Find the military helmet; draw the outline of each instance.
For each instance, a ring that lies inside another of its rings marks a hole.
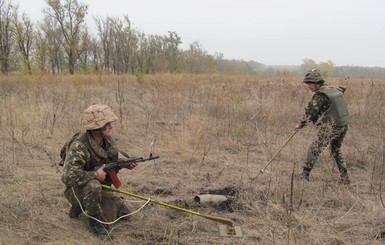
[[[84,110],[82,120],[82,124],[86,130],[92,130],[99,129],[105,126],[106,124],[117,120],[117,118],[115,114],[114,114],[109,106],[100,104],[95,104],[88,107],[88,108]]]
[[[313,69],[309,71],[308,71],[305,76],[303,82],[306,83],[316,83],[320,84],[324,83],[324,78],[322,76],[320,72],[321,71],[317,69]]]

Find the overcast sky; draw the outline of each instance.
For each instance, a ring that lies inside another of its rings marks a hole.
[[[127,15],[135,28],[147,34],[167,35],[169,31],[175,31],[182,40],[181,48],[186,49],[193,42],[198,41],[209,54],[222,53],[226,59],[241,59],[247,61],[252,60],[269,65],[299,65],[303,63],[303,59],[310,58],[317,62],[325,62],[330,60],[338,66],[349,65],[356,66],[385,67],[385,0],[325,0],[321,1],[309,0],[161,0],[77,0],[88,5],[88,24],[90,28],[94,28],[93,17],[98,16],[122,17]],[[34,21],[42,20],[41,10],[47,7],[45,0],[13,0],[19,4],[19,9],[24,12]]]

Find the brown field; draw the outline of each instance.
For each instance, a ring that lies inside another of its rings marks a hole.
[[[312,95],[301,85],[302,77],[284,76],[280,77],[213,75],[175,75],[165,74],[142,77],[82,75],[68,76],[10,76],[1,78],[0,131],[1,147],[0,151],[1,211],[0,222],[0,244],[106,244],[87,231],[86,217],[81,215],[79,219],[70,219],[67,214],[70,206],[64,197],[59,162],[59,152],[62,144],[76,132],[81,130],[80,119],[82,111],[91,104],[101,103],[110,105],[119,118],[114,124],[112,135],[117,139],[120,148],[135,156],[147,156],[151,152],[162,157],[154,161],[142,163],[132,171],[124,169],[119,174],[124,190],[206,214],[230,219],[242,229],[243,237],[224,237],[219,235],[218,222],[167,207],[126,196],[126,202],[133,213],[129,220],[120,221],[110,227],[114,238],[109,244],[353,244],[383,244],[385,235],[384,208],[382,196],[384,168],[385,113],[384,108],[385,81],[330,78],[328,83],[348,86],[346,96],[352,117],[350,128],[343,148],[352,182],[350,186],[339,186],[337,168],[327,149],[322,155],[320,160],[312,172],[310,182],[303,182],[291,177],[300,172],[309,145],[317,133],[312,125],[298,132],[269,166],[264,174],[258,173],[289,138],[302,115],[305,105]],[[227,205],[201,205],[193,200],[197,194],[232,189],[235,194],[230,196]]]

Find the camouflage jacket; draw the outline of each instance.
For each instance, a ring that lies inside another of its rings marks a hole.
[[[310,102],[308,104],[305,109],[305,114],[302,119],[300,123],[301,127],[305,127],[309,122],[316,124],[320,118],[321,117],[328,111],[331,105],[330,99],[324,94],[322,93],[315,93],[312,98]]]
[[[64,163],[62,179],[63,183],[68,187],[76,187],[84,185],[92,179],[97,179],[98,175],[95,169],[105,163],[106,164],[110,162],[117,161],[118,157],[118,151],[116,145],[111,137],[105,137],[103,140],[103,146],[99,145],[91,136],[89,132],[85,132],[77,137],[71,145],[65,159]]]

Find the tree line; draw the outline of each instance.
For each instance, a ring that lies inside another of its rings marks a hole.
[[[347,66],[336,66],[333,62],[329,60],[325,62],[320,62],[318,63],[311,59],[307,58],[302,60],[303,62],[299,70],[303,73],[308,70],[315,68],[320,69],[325,77],[333,76],[336,77],[344,77],[347,81],[350,77],[355,78],[378,79],[385,79],[385,68],[379,67],[369,67]]]
[[[20,14],[19,7],[8,0],[0,0],[0,68],[3,75],[12,72],[23,72],[31,74],[36,71],[51,73],[66,73],[73,74],[77,72],[88,73],[95,72],[119,74],[144,74],[162,72],[183,72],[196,73],[219,72],[251,72],[251,67],[245,62],[225,60],[222,54],[209,55],[198,42],[190,43],[188,50],[181,50],[181,37],[175,32],[170,31],[164,35],[148,35],[132,27],[131,22],[128,16],[118,17],[95,17],[96,33],[91,33],[86,24],[85,18],[87,14],[88,6],[77,0],[46,0],[47,6],[42,10],[43,20],[34,24],[25,13]]]
[[[132,27],[129,16],[117,17],[94,17],[96,29],[95,33],[90,32],[85,19],[89,6],[77,0],[46,0],[46,6],[42,12],[42,20],[34,24],[26,13],[20,13],[18,5],[13,4],[11,0],[0,0],[0,68],[2,73],[6,75],[13,72],[20,72],[30,74],[39,72],[55,74],[60,73],[95,73],[128,74],[142,75],[150,73],[170,72],[175,73],[212,73],[219,72],[226,73],[281,72],[282,68],[276,67],[268,67],[255,61],[231,60],[224,59],[222,53],[208,54],[199,42],[192,42],[187,50],[181,50],[181,38],[176,32],[170,31],[164,35],[149,35]],[[304,64],[290,71],[296,73],[302,73],[305,68],[317,66],[323,68],[330,75],[348,76],[344,71],[352,72],[358,76],[365,74],[372,74],[373,70],[351,67],[345,70],[337,67],[330,61],[317,64],[309,59],[304,59]],[[385,79],[385,68],[379,68],[374,71]]]

